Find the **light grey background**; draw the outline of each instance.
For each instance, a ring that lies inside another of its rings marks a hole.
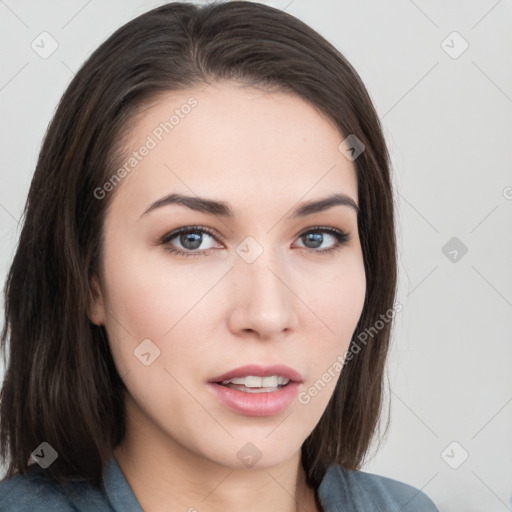
[[[268,3],[299,17],[326,37],[350,60],[365,82],[379,114],[391,150],[397,206],[400,267],[399,301],[404,308],[397,314],[388,370],[387,399],[391,401],[391,424],[387,439],[364,469],[411,483],[432,497],[441,512],[501,512],[512,509],[512,374],[512,271],[512,0],[434,1],[407,0],[385,1],[280,0]],[[44,132],[60,97],[75,72],[95,48],[120,25],[163,2],[132,0],[96,0],[28,1],[0,0],[0,113],[1,117],[0,276],[3,282],[16,245],[20,217]],[[58,43],[57,51],[43,59],[30,44],[50,49],[51,40],[39,35],[46,30]],[[457,237],[456,246],[442,250],[452,237]],[[468,248],[462,256],[461,243]]]

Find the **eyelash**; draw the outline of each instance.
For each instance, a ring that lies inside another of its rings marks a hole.
[[[176,255],[188,257],[207,256],[213,249],[209,249],[198,251],[184,251],[171,246],[169,242],[181,234],[186,233],[205,233],[211,236],[218,241],[216,236],[213,231],[205,227],[195,226],[187,226],[175,230],[164,235],[158,240],[158,245],[163,245],[165,250]],[[349,242],[351,238],[349,234],[343,231],[337,229],[319,226],[315,226],[301,233],[298,237],[299,239],[309,233],[326,233],[334,236],[336,243],[331,247],[327,249],[319,250],[304,247],[308,252],[317,254],[319,253],[323,254],[330,253],[340,249],[341,247]]]

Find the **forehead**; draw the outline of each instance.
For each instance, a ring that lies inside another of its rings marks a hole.
[[[267,91],[230,82],[214,82],[204,89],[193,89],[171,92],[161,97],[146,108],[134,119],[121,164],[127,172],[121,181],[114,202],[130,202],[132,211],[140,214],[148,203],[169,192],[179,192],[227,201],[240,211],[249,206],[275,211],[276,205],[281,213],[286,205],[336,192],[348,194],[357,204],[357,181],[353,164],[337,149],[344,137],[331,121],[306,101],[293,94]]]

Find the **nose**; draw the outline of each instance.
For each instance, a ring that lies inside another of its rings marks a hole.
[[[229,326],[232,332],[239,334],[245,332],[255,333],[261,338],[268,339],[278,337],[287,331],[295,330],[297,326],[297,316],[295,308],[298,300],[294,292],[289,272],[285,272],[284,265],[275,257],[271,257],[271,250],[267,248],[254,262],[248,263],[241,258],[236,258],[233,270],[230,274],[232,295],[229,319]]]

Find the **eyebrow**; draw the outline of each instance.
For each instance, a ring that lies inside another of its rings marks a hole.
[[[233,218],[235,215],[233,210],[228,203],[199,197],[195,197],[177,193],[172,193],[159,199],[150,205],[143,213],[141,217],[156,209],[173,204],[178,204],[186,207],[192,210],[211,215]],[[301,203],[293,209],[287,218],[293,218],[302,217],[327,210],[335,206],[347,206],[359,213],[359,208],[355,201],[349,196],[341,193],[337,193],[318,200],[314,200]]]

